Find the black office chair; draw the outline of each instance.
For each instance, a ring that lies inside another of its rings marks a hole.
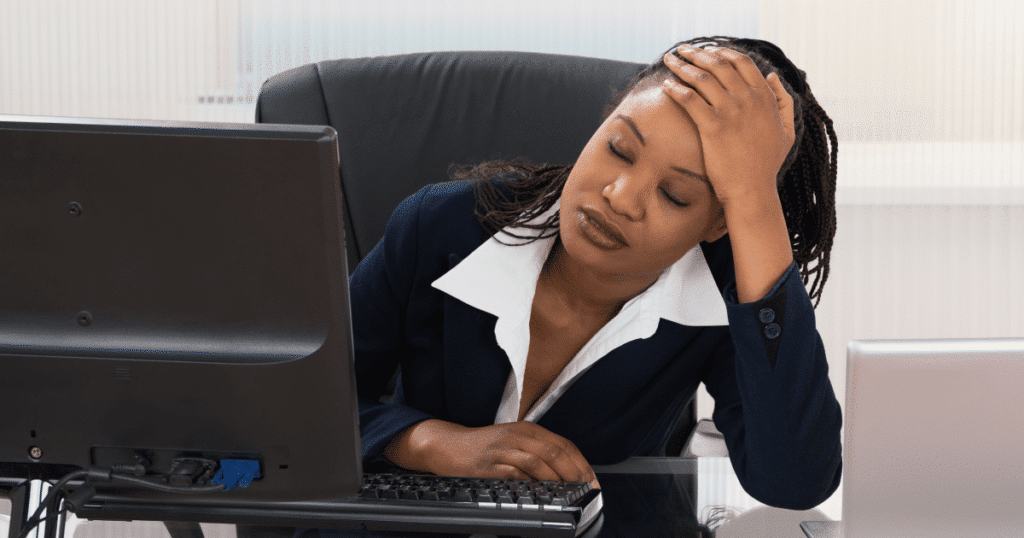
[[[525,158],[534,163],[572,164],[603,119],[604,112],[615,91],[623,88],[643,64],[565,55],[516,52],[439,52],[325,61],[298,67],[270,77],[263,85],[256,107],[256,122],[330,125],[338,132],[348,260],[350,272],[382,237],[388,217],[402,200],[426,184],[448,180],[450,165],[473,164],[491,159]],[[696,424],[695,404],[691,403],[683,412],[666,449],[666,455],[679,455]]]

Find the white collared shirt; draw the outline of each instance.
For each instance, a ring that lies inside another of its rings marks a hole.
[[[497,343],[507,354],[512,367],[494,424],[513,422],[518,419],[530,340],[529,323],[538,277],[554,242],[554,236],[524,244],[504,244],[491,237],[456,266],[432,283],[433,287],[473,307],[496,316],[495,334]],[[524,417],[525,421],[536,422],[572,384],[580,376],[595,363],[611,351],[633,340],[654,336],[661,319],[688,326],[715,326],[728,325],[725,303],[698,244],[658,277],[653,285],[626,303],[612,320],[602,327],[564,368]],[[539,232],[526,228],[506,229],[521,236],[535,237]],[[557,201],[551,209],[530,222],[541,222],[560,208]],[[502,233],[500,237],[506,243],[519,243],[515,238]]]

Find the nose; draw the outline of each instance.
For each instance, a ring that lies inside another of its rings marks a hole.
[[[602,193],[612,210],[632,221],[637,221],[642,219],[644,215],[643,196],[643,189],[642,182],[623,173],[604,187]]]

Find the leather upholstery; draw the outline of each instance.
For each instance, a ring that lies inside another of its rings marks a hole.
[[[330,125],[338,132],[343,193],[346,198],[346,225],[350,272],[382,236],[386,221],[397,204],[426,184],[447,181],[449,165],[474,164],[485,160],[525,158],[533,163],[566,164],[573,162],[602,120],[602,113],[614,91],[626,85],[642,64],[563,55],[516,52],[437,52],[391,56],[333,60],[304,65],[275,75],[264,83],[256,107],[256,122]]]

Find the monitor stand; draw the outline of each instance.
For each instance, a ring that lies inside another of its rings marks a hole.
[[[10,492],[12,506],[9,525],[8,538],[17,538],[20,534],[27,519],[31,517],[48,494],[51,487],[49,482],[41,480],[28,480],[14,487]],[[63,513],[60,513],[61,499],[58,495],[50,506],[45,509],[45,515],[39,525],[27,534],[26,538],[63,538],[65,518]]]
[[[8,532],[0,538],[17,538],[20,534],[26,520],[31,517],[49,492],[51,486],[50,482],[39,480],[30,480],[19,485],[10,490],[11,510]],[[58,496],[51,506],[46,509],[47,514],[59,513],[57,517],[44,517],[43,521],[25,536],[28,538],[64,538],[66,514],[60,512],[63,505],[62,498]],[[165,521],[164,524],[171,538],[204,538],[203,530],[198,522]]]

